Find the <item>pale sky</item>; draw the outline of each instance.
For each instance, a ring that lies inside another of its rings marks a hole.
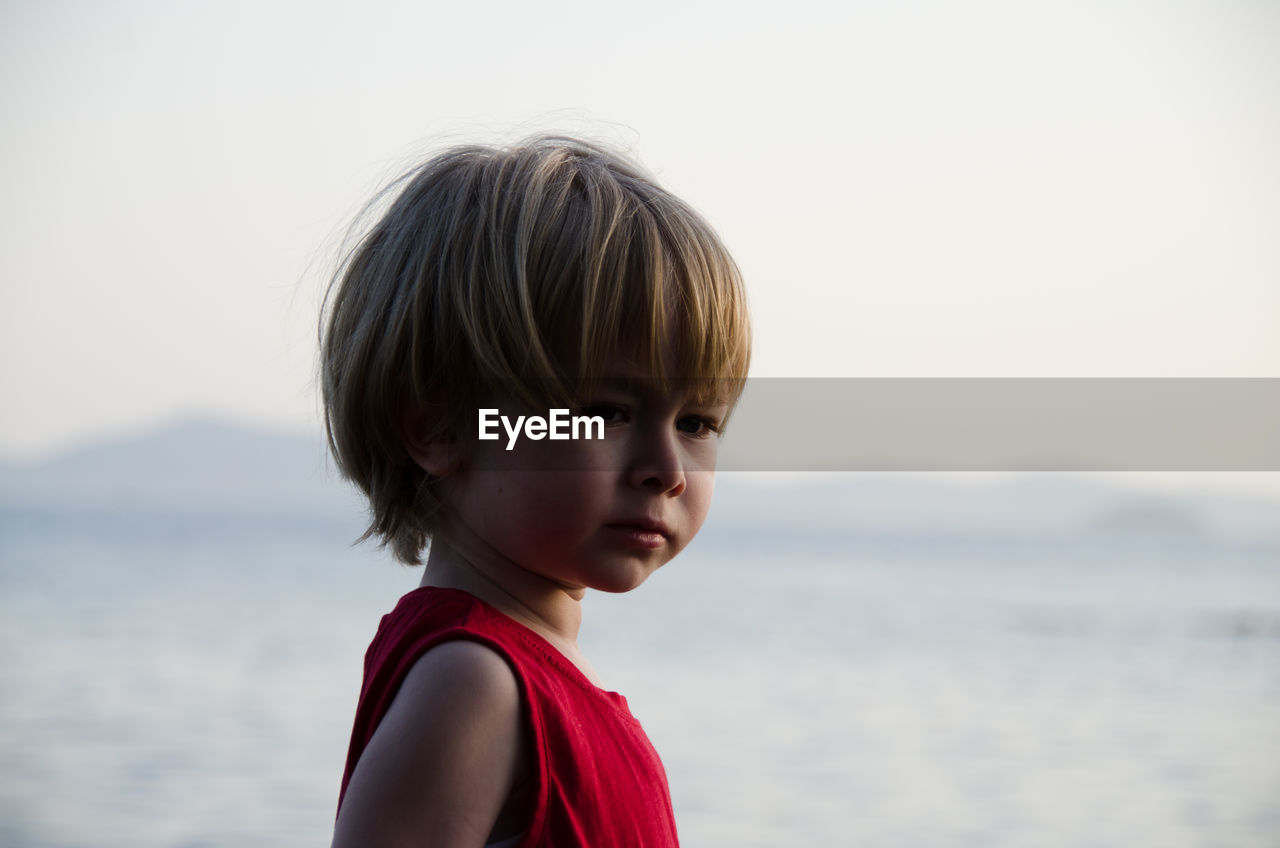
[[[32,457],[99,434],[127,432],[182,415],[206,412],[282,428],[313,429],[315,309],[343,226],[376,187],[434,145],[553,129],[590,133],[626,146],[717,227],[745,270],[756,321],[755,376],[1280,376],[1280,5],[1272,2],[868,3],[500,3],[379,3],[6,3],[0,13],[4,307],[0,314],[0,457]]]

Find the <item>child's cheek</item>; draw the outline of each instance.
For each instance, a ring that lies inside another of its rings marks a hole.
[[[510,491],[501,498],[508,515],[532,527],[525,528],[540,535],[565,531],[600,520],[611,504],[609,488],[612,475],[599,472],[555,472],[539,471],[519,473],[506,481]]]
[[[689,540],[700,530],[709,511],[713,498],[715,483],[715,471],[701,471],[688,474],[688,485],[686,493],[688,511],[690,522]]]

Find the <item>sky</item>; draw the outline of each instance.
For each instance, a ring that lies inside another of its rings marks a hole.
[[[199,413],[299,432],[316,428],[315,345],[317,307],[347,224],[377,188],[428,151],[458,141],[511,139],[538,129],[586,133],[626,148],[715,225],[745,271],[755,321],[754,376],[1280,377],[1280,5],[1269,2],[951,2],[746,4],[721,2],[432,4],[107,2],[5,3],[0,9],[0,178],[4,187],[0,327],[0,458],[35,458],[74,443]]]

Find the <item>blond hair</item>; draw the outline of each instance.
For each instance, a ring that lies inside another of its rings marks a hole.
[[[498,387],[514,388],[525,401],[570,403],[600,378],[599,367],[616,351],[632,353],[660,380],[675,375],[731,382],[731,400],[740,392],[750,358],[749,319],[739,270],[713,229],[693,210],[620,155],[594,144],[566,137],[539,136],[508,147],[465,146],[447,150],[397,180],[379,197],[397,196],[348,255],[329,285],[321,334],[322,387],[327,435],[339,469],[369,497],[371,522],[363,538],[378,536],[403,563],[418,564],[441,505],[436,481],[412,460],[405,445],[409,426],[421,441],[448,439],[475,410],[482,396]],[[675,339],[674,375],[666,375],[663,357],[667,339]]]

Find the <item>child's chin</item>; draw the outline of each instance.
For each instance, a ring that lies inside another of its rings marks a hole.
[[[592,587],[598,591],[616,594],[621,594],[634,590],[646,581],[654,569],[636,567],[631,569],[620,568],[616,572],[600,576]]]

